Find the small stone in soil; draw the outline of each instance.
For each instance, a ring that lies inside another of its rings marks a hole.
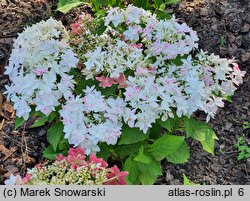
[[[173,179],[175,180],[170,181],[170,185],[181,185],[181,182],[177,179]]]
[[[208,10],[205,8],[201,8],[200,11],[200,15],[203,16],[207,16],[208,14]]]
[[[237,47],[235,44],[231,44],[233,45],[229,46],[228,51],[229,55],[232,56],[236,54],[234,53],[236,53],[238,48]]]
[[[166,181],[169,182],[174,179],[174,177],[170,172],[170,170],[167,170],[166,173]]]
[[[245,23],[241,30],[241,33],[245,33],[249,32],[250,26],[250,24],[247,24]]]
[[[229,33],[228,33],[227,37],[229,42],[232,44],[235,40],[237,38],[233,35],[235,34]]]
[[[241,56],[241,61],[244,62],[249,61],[250,59],[250,52],[248,52],[244,54]]]
[[[232,123],[226,123],[225,130],[228,131],[230,130],[233,125]]]

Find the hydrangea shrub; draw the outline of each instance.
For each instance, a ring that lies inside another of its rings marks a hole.
[[[125,8],[110,8],[104,16],[93,17],[86,13],[81,15],[68,32],[64,29],[61,23],[51,19],[39,23],[28,28],[18,36],[6,71],[12,82],[6,93],[13,102],[18,116],[27,119],[35,111],[39,111],[40,118],[36,125],[42,125],[47,122],[56,122],[48,131],[48,140],[52,145],[44,152],[46,157],[52,158],[56,155],[68,149],[67,143],[84,148],[87,154],[95,153],[106,159],[110,157],[114,160],[124,163],[123,168],[129,172],[127,180],[130,184],[152,184],[161,173],[160,161],[164,159],[172,163],[182,163],[188,161],[189,155],[189,148],[186,142],[186,138],[191,138],[200,142],[203,149],[213,154],[214,142],[216,135],[210,126],[205,122],[197,121],[193,116],[196,111],[202,111],[207,114],[206,122],[214,118],[219,107],[224,107],[224,101],[233,94],[237,86],[242,83],[245,72],[240,70],[238,65],[232,60],[222,59],[218,56],[198,50],[198,38],[196,32],[173,16],[171,19],[162,19],[149,11],[129,5]],[[28,37],[28,33],[36,30],[36,34],[32,40]]]

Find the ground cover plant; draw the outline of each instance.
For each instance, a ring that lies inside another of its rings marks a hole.
[[[217,137],[213,130],[207,123],[196,120],[192,115],[198,110],[207,113],[207,121],[214,117],[219,107],[223,107],[225,102],[234,92],[245,74],[233,60],[222,59],[215,55],[198,50],[198,38],[195,32],[184,23],[181,23],[173,17],[169,19],[137,7],[130,5],[123,8],[116,7],[108,9],[107,14],[94,16],[86,13],[81,15],[75,23],[71,24],[71,30],[67,31],[61,23],[51,18],[29,27],[19,35],[15,43],[6,72],[12,82],[11,86],[7,87],[7,96],[14,104],[17,114],[16,129],[32,116],[39,117],[32,127],[38,127],[48,122],[52,123],[46,137],[51,145],[44,152],[44,156],[50,159],[61,153],[66,155],[70,146],[83,147],[87,154],[96,153],[100,157],[117,162],[121,168],[130,172],[127,178],[128,184],[153,184],[162,173],[160,162],[164,159],[172,163],[180,163],[187,162],[189,157],[189,149],[186,139],[191,138],[200,142],[204,150],[212,154],[214,150],[214,141]],[[36,32],[32,41],[28,36],[30,31]]]

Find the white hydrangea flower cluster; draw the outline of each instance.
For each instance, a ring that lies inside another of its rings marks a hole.
[[[112,8],[109,10],[105,22],[108,31],[104,32],[105,33],[99,37],[108,42],[99,46],[88,52],[83,56],[86,60],[84,63],[86,67],[83,71],[87,78],[91,78],[95,75],[106,72],[109,77],[116,78],[127,70],[134,70],[138,67],[146,67],[150,64],[146,62],[149,57],[156,56],[160,56],[164,58],[164,60],[173,59],[178,55],[188,54],[199,45],[197,45],[198,38],[196,33],[184,23],[182,24],[178,23],[174,16],[171,20],[157,20],[156,16],[149,11],[129,5],[126,9]],[[117,30],[118,26],[127,27],[122,31]],[[119,36],[114,39],[112,38],[115,36]]]
[[[111,78],[116,78],[121,74],[126,74],[127,70],[132,70],[134,75],[128,75],[124,94],[126,105],[123,115],[124,121],[131,127],[136,127],[146,133],[155,121],[160,117],[165,120],[174,116],[173,109],[179,117],[186,116],[190,117],[195,111],[200,110],[207,113],[207,121],[214,117],[219,107],[224,107],[223,96],[232,95],[236,89],[235,85],[242,83],[242,78],[244,74],[233,62],[214,55],[208,55],[202,51],[197,56],[192,58],[191,51],[198,48],[197,42],[198,38],[196,32],[194,31],[184,23],[180,23],[173,17],[169,20],[158,20],[155,15],[148,11],[130,5],[125,9],[115,8],[111,8],[108,12],[105,22],[107,29],[100,37],[107,41],[96,47],[83,56],[85,59],[83,71],[87,78],[94,78],[98,75],[105,75],[107,80]],[[178,65],[173,62],[178,56],[182,57]]]
[[[14,47],[9,60],[9,64],[6,68],[5,74],[9,75],[11,82],[12,82],[10,86],[6,86],[8,98],[13,102],[17,113],[17,116],[22,117],[27,120],[31,110],[29,105],[32,104],[36,105],[36,110],[48,115],[60,104],[60,100],[63,96],[66,100],[71,96],[72,92],[71,92],[74,87],[74,80],[68,74],[71,68],[75,68],[78,61],[75,54],[70,48],[67,42],[67,33],[62,23],[51,18],[46,21],[42,21],[25,29],[22,33],[20,33],[14,43]]]
[[[106,47],[102,47],[98,46],[94,51],[90,51],[85,54],[86,62],[84,63],[86,67],[83,71],[83,74],[86,75],[87,79],[92,78],[96,75],[105,72],[112,78],[117,78],[127,70],[127,69],[134,70],[138,67],[146,65],[144,63],[145,59],[142,50],[128,44],[121,40],[117,39],[108,43]]]
[[[121,134],[122,124],[122,119],[125,103],[122,98],[111,98],[105,99],[103,95],[93,87],[87,87],[84,91],[85,96],[82,99],[78,96],[67,101],[60,112],[64,125],[65,138],[69,139],[69,143],[73,144],[76,146],[80,146],[85,149],[87,154],[99,151],[98,142],[105,142],[108,144],[116,144],[117,140]]]
[[[128,77],[128,86],[125,90],[124,94],[126,103],[130,109],[126,108],[124,114],[124,121],[131,127],[139,127],[145,134],[153,123],[161,116],[163,121],[169,117],[173,117],[172,109],[175,109],[178,116],[180,117],[185,116],[189,117],[198,110],[203,111],[207,114],[207,121],[214,117],[219,107],[224,107],[223,96],[232,95],[236,89],[235,84],[237,85],[243,82],[242,78],[246,72],[241,71],[235,66],[232,68],[230,67],[231,61],[225,59],[221,59],[214,55],[208,55],[202,51],[198,56],[198,60],[194,59],[190,56],[186,59],[182,59],[182,65],[178,66],[173,64],[166,66],[168,70],[158,75],[159,72],[144,74],[140,74],[133,77],[131,76]],[[222,96],[217,96],[221,94]]]

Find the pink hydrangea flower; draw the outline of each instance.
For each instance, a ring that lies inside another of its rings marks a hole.
[[[57,157],[56,155],[56,159],[57,161],[61,161],[65,159],[65,157],[61,154],[60,153]]]
[[[31,174],[28,174],[28,172],[22,180],[22,184],[26,184],[31,178]]]
[[[101,158],[97,158],[94,154],[90,154],[89,159],[87,163],[89,164],[93,163],[99,165],[99,167],[105,168],[109,166],[108,165],[106,161],[105,161]]]
[[[77,148],[73,149],[75,148],[70,148],[68,155],[66,158],[67,162],[69,162],[71,164],[71,168],[74,169],[78,169],[76,168],[82,166],[86,163],[85,160],[85,152],[82,148],[78,147]]]
[[[136,44],[137,43],[132,43],[131,42],[130,47],[135,47],[139,49],[143,47],[143,44],[142,43]]]
[[[99,77],[96,77],[96,81],[97,79],[100,83],[100,86],[104,88],[109,87],[110,87],[114,84],[116,84],[116,82],[114,78],[107,77],[103,76]]]
[[[238,65],[239,64],[233,63],[232,62],[233,66],[233,72],[230,76],[233,82],[238,86],[243,83],[243,77],[244,77],[246,73],[245,71],[241,71]]]
[[[45,69],[40,69],[38,68],[33,71],[37,74],[36,75],[40,76],[47,72]]]
[[[110,168],[110,173],[108,175],[108,179],[111,179],[104,184],[108,185],[126,185],[126,181],[125,178],[128,174],[128,172],[126,171],[122,171],[122,173],[116,165],[114,167]]]
[[[116,82],[119,84],[118,88],[126,88],[127,87],[126,80],[126,76],[123,74],[119,74],[121,75],[117,78],[115,78]]]
[[[70,26],[72,30],[73,33],[77,35],[81,33],[81,30],[79,29],[80,25],[77,21],[76,23],[71,24]]]

